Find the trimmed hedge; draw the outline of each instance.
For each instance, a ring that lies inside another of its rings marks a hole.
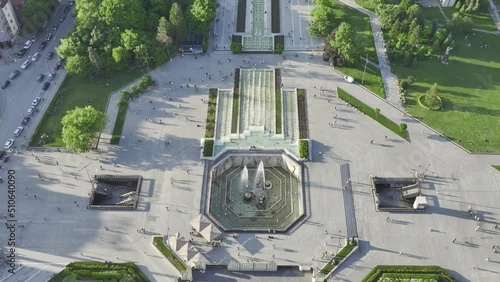
[[[345,101],[376,121],[404,139],[408,141],[408,132],[405,130],[401,130],[400,125],[399,125],[365,104],[349,94],[341,88],[337,88],[338,95],[341,99]]]
[[[203,155],[205,157],[211,157],[213,156],[213,152],[214,140],[210,139],[206,139],[204,140]]]
[[[275,70],[275,93],[276,113],[276,134],[281,134],[282,132],[282,107],[281,103],[282,99],[281,86],[282,85],[281,70],[277,68]]]
[[[68,281],[85,280],[91,280],[92,277],[104,281],[131,281],[146,282],[150,281],[138,268],[134,263],[103,263],[90,261],[92,262],[73,262],[67,265],[65,269],[48,281],[53,282],[65,281],[65,279],[75,278]]]
[[[239,94],[240,74],[240,70],[241,69],[237,68],[235,69],[234,80],[233,103],[232,119],[231,128],[231,133],[238,133],[238,129],[239,109]]]
[[[335,257],[326,264],[324,268],[320,269],[322,273],[327,274],[331,272],[335,266],[339,264],[346,256],[352,252],[352,251],[356,246],[355,244],[351,244],[349,243],[341,249],[335,256]]]
[[[163,237],[154,237],[153,242],[154,246],[165,256],[179,272],[185,272],[187,269],[186,265],[163,243]]]
[[[124,124],[128,108],[128,104],[127,102],[119,105],[119,109],[117,115],[116,121],[115,122],[111,139],[110,144],[117,145],[118,145],[121,139],[121,134]]]
[[[393,278],[408,279],[412,278],[417,279],[435,279],[441,282],[458,282],[458,280],[445,270],[438,266],[428,266],[406,265],[377,265],[361,282],[374,282],[378,281],[383,277]]]
[[[210,90],[209,88],[209,95],[207,113],[206,124],[205,137],[208,138],[213,138],[215,133],[215,123],[217,107],[217,91],[219,91],[215,88],[211,88]]]
[[[279,6],[280,8],[279,1],[280,0],[271,0],[271,17],[272,15],[271,21],[272,33],[280,33],[280,13]]]
[[[309,144],[308,140],[299,140],[299,158],[305,159],[309,158],[309,150],[308,146]]]
[[[237,15],[236,32],[241,33],[239,32],[243,33],[245,32],[246,12],[246,4],[247,4],[246,0],[238,0],[238,10]]]
[[[299,132],[299,139],[308,139],[308,132],[307,113],[306,100],[305,93],[305,89],[297,89],[297,104],[298,110]]]

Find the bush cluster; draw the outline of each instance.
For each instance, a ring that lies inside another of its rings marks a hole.
[[[377,265],[361,282],[371,282],[380,281],[380,277],[386,277],[394,279],[412,279],[429,279],[438,281],[443,282],[458,282],[458,280],[441,267],[437,266],[433,266],[403,265]]]
[[[89,278],[93,278],[106,281],[122,281],[120,280],[128,281],[133,281],[145,282],[150,281],[137,267],[134,263],[111,263],[89,262],[72,262],[62,271],[68,275],[74,277],[78,280],[89,280]]]
[[[152,86],[156,85],[156,82],[151,79],[153,78],[149,75],[145,75],[137,82],[139,83],[130,86],[130,91],[124,90],[121,91],[121,97],[119,101],[118,100],[118,105],[125,104],[123,103],[128,103],[128,101],[141,94]]]
[[[310,158],[309,157],[309,150],[308,146],[309,144],[308,140],[299,140],[299,158],[306,159]]]

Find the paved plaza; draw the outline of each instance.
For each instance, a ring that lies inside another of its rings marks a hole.
[[[0,172],[5,181],[7,170],[16,170],[16,211],[17,225],[25,226],[16,230],[17,274],[11,275],[4,263],[0,268],[0,281],[46,281],[70,262],[80,260],[135,262],[152,281],[177,281],[178,272],[152,245],[153,236],[171,235],[178,232],[189,238],[190,221],[202,211],[204,198],[202,187],[208,169],[205,161],[200,161],[200,140],[204,133],[209,88],[232,89],[234,70],[251,60],[260,69],[281,68],[284,89],[306,88],[309,135],[312,140],[312,161],[303,163],[305,219],[287,232],[274,234],[275,239],[268,240],[266,233],[223,233],[223,244],[204,253],[210,264],[227,264],[231,261],[275,262],[279,265],[321,267],[327,262],[320,257],[323,252],[336,253],[346,236],[359,236],[360,248],[337,269],[331,281],[359,281],[377,264],[415,264],[438,265],[448,270],[461,281],[495,281],[500,274],[500,253],[492,253],[492,246],[500,244],[500,230],[494,227],[500,221],[498,199],[500,188],[500,173],[489,165],[500,164],[500,155],[476,155],[470,154],[377,96],[355,84],[346,83],[342,76],[322,61],[321,52],[301,51],[284,52],[286,59],[279,55],[232,54],[228,51],[220,50],[201,56],[179,56],[150,73],[159,85],[130,102],[120,145],[109,145],[121,88],[111,97],[108,123],[97,150],[86,154],[74,154],[62,151],[18,150]],[[422,191],[428,202],[426,213],[392,213],[376,212],[370,184],[370,175],[385,177],[408,177],[416,171],[426,175]],[[143,181],[137,211],[103,211],[86,209],[91,188],[90,179],[96,174],[143,175]],[[281,278],[272,273],[231,272],[211,269],[194,275],[199,281],[311,281],[311,273],[300,273],[295,270],[279,269]],[[338,99],[336,91],[338,86],[397,123],[407,122],[410,142],[406,141]],[[0,232],[3,258],[8,254],[7,231]],[[0,203],[7,203],[8,195],[4,181]],[[469,205],[479,219],[467,215]],[[224,19],[226,27],[232,21]],[[220,46],[230,44],[221,40]],[[7,210],[3,204],[2,216]],[[301,5],[313,5],[302,1]]]

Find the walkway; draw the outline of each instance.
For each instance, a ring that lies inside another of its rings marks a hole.
[[[386,96],[386,100],[394,106],[401,110],[405,110],[403,106],[400,99],[400,95],[398,92],[398,79],[396,75],[392,73],[390,67],[389,62],[384,45],[384,40],[379,19],[376,14],[354,3],[354,0],[338,0],[346,5],[356,9],[361,12],[369,16],[373,34],[374,38],[375,46],[379,63],[379,68],[381,72],[383,83],[384,81],[384,88]]]

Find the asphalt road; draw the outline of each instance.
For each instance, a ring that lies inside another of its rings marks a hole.
[[[46,58],[48,52],[55,52],[55,48],[73,25],[75,18],[71,16],[71,11],[63,22],[58,22],[68,1],[63,1],[56,9],[50,20],[41,32],[39,37],[22,58],[14,58],[13,54],[22,49],[25,42],[31,38],[31,34],[28,38],[22,36],[19,37],[14,47],[10,49],[1,50],[4,57],[0,63],[0,84],[8,79],[12,82],[6,89],[0,90],[0,144],[3,150],[4,143],[11,138],[18,139],[13,146],[26,146],[32,132],[41,118],[42,114],[49,104],[66,72],[61,68],[57,72],[56,78],[52,81],[50,88],[43,95],[44,100],[38,106],[41,112],[36,112],[32,115],[28,126],[25,126],[24,131],[18,138],[15,138],[13,134],[16,128],[20,126],[24,116],[28,116],[27,112],[34,98],[38,96],[44,82],[47,81],[47,77],[58,61],[58,57],[56,53],[49,61]],[[23,62],[31,58],[36,52],[40,52],[40,57],[25,70],[20,69]],[[40,44],[45,40],[46,36],[50,31],[54,36],[48,43],[46,47],[43,51],[38,51]],[[9,79],[9,75],[16,70],[20,70],[21,74],[14,79]],[[42,82],[37,82],[36,79],[41,73],[46,76]],[[60,27],[55,31],[51,30],[56,22]]]

